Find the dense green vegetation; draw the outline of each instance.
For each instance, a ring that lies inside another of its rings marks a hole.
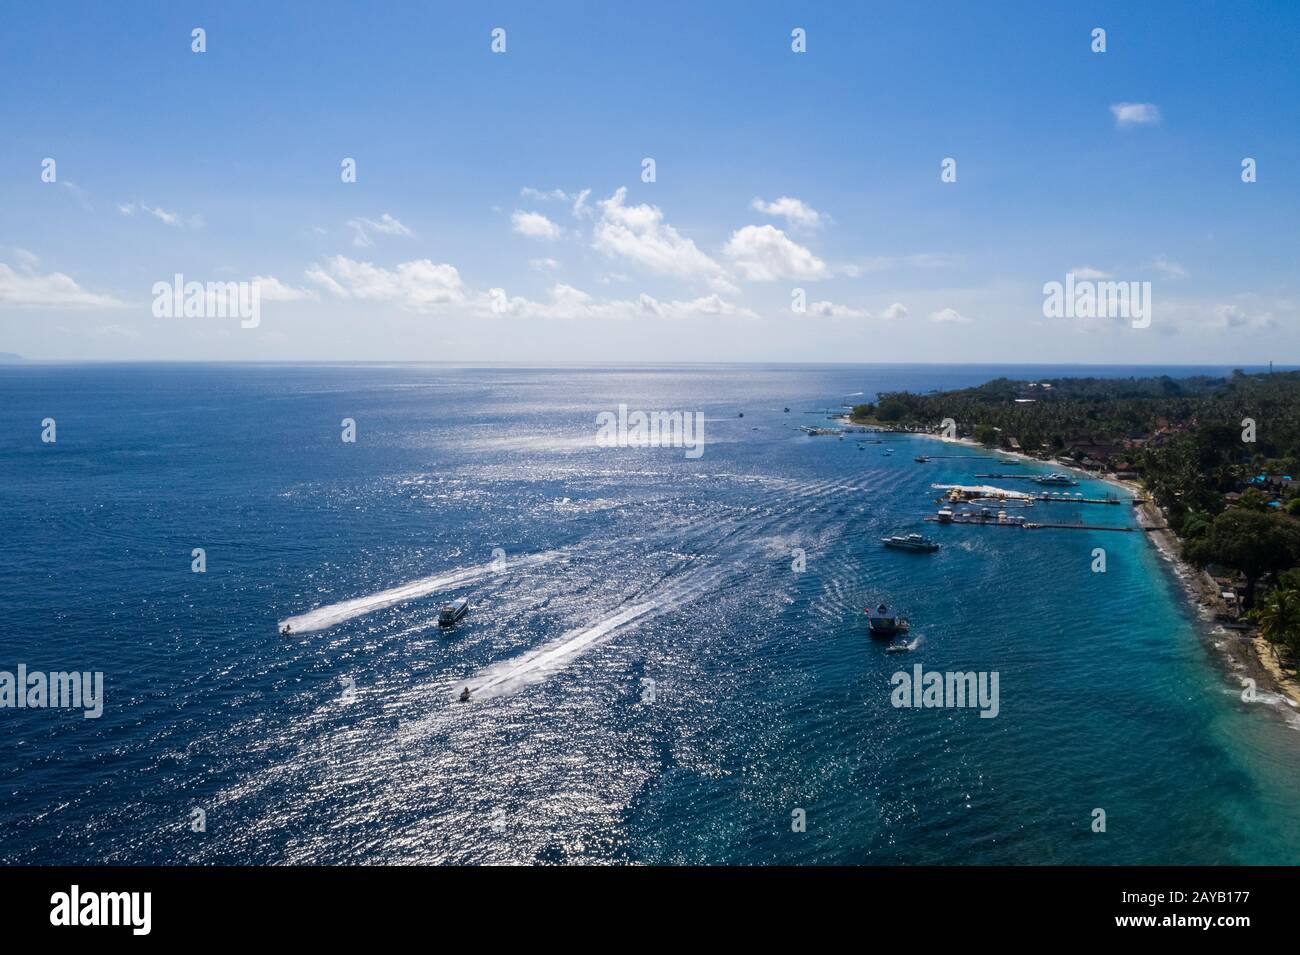
[[[1300,489],[1285,478],[1300,474],[1300,372],[1246,374],[1238,370],[1228,377],[1070,378],[1023,381],[1001,378],[973,388],[926,394],[902,392],[879,394],[875,403],[855,406],[852,417],[859,422],[937,430],[944,419],[956,421],[957,433],[991,446],[1016,448],[1045,458],[1065,456],[1096,470],[1136,473],[1165,513],[1171,528],[1182,538],[1185,558],[1196,565],[1236,570],[1245,582],[1244,604],[1269,639],[1292,650],[1294,662],[1300,662]],[[1266,590],[1257,602],[1258,587]]]

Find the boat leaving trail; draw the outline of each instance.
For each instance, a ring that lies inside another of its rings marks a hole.
[[[372,594],[324,606],[300,615],[291,617],[278,623],[281,633],[294,634],[324,630],[343,622],[396,604],[423,597],[481,579],[497,572],[491,563],[484,563],[413,581]],[[508,569],[540,565],[558,559],[562,552],[552,551],[509,559]]]

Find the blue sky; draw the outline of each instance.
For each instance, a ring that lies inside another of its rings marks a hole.
[[[1299,351],[1298,229],[1300,6],[1292,3],[1024,3],[284,4],[224,2],[12,5],[0,41],[0,349],[42,359],[621,361],[1007,361],[1293,363]],[[1043,284],[1076,276],[1152,283],[1152,322],[1043,317]],[[196,282],[261,281],[258,326],[220,317],[156,318],[152,286],[179,273]],[[1258,161],[1258,182],[1241,182],[1242,158]],[[207,52],[191,52],[192,28],[207,30]],[[807,53],[791,52],[793,28],[807,30]],[[356,158],[357,182],[340,181],[343,158]],[[506,53],[490,52],[493,28],[506,29]],[[1090,51],[1093,28],[1106,29],[1106,53]],[[940,163],[955,158],[957,181],[941,182]],[[44,158],[57,160],[57,182],[41,181]],[[643,158],[655,159],[656,182],[642,182]],[[808,308],[791,308],[800,287]]]

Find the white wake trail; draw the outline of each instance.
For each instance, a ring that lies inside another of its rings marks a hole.
[[[282,632],[287,625],[294,634],[326,629],[344,621],[394,605],[472,582],[493,574],[508,573],[517,568],[545,564],[560,557],[559,550],[539,554],[510,558],[503,569],[496,569],[491,563],[478,565],[412,581],[380,592],[317,608],[306,613],[288,618],[279,622],[279,628]]]
[[[706,594],[716,591],[723,574],[715,571],[705,576],[701,571],[671,589],[630,606],[591,625],[567,631],[560,637],[522,655],[490,665],[467,680],[455,685],[456,697],[465,686],[471,690],[471,699],[478,700],[512,694],[527,686],[542,682],[567,666],[577,657],[618,634],[629,631],[649,620],[681,607]]]

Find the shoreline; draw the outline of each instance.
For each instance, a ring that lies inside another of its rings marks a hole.
[[[1300,709],[1300,680],[1283,669],[1272,645],[1253,626],[1247,631],[1233,631],[1215,619],[1215,614],[1226,610],[1218,585],[1206,571],[1195,568],[1180,556],[1180,543],[1175,533],[1169,529],[1165,515],[1140,482],[1098,474],[1059,461],[1055,458],[1043,459],[1025,453],[987,447],[968,437],[948,438],[933,432],[895,432],[963,446],[1011,459],[1054,467],[1128,491],[1133,495],[1131,503],[1140,530],[1171,568],[1199,619],[1208,629],[1205,635],[1209,642],[1227,658],[1231,670],[1245,686],[1245,679],[1255,680],[1257,697],[1276,695],[1293,714]],[[839,419],[844,424],[856,427],[872,427],[853,421],[847,413]]]

